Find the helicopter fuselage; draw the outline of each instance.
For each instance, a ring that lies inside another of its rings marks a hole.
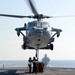
[[[45,22],[40,21],[42,22],[37,21],[33,21],[33,22],[28,23],[26,33],[27,42],[27,46],[31,47],[35,49],[38,47],[39,48],[43,48],[47,46],[49,41],[51,37],[51,32],[49,23]]]
[[[26,25],[24,27],[16,28],[15,30],[17,31],[17,35],[20,36],[20,32],[23,36],[23,43],[22,48],[25,49],[37,49],[35,50],[40,49],[49,49],[53,50],[53,46],[52,41],[53,43],[55,38],[54,37],[56,34],[58,38],[60,36],[60,32],[63,30],[51,27],[50,26],[48,22],[40,21],[42,20],[38,21],[39,20],[36,21],[28,22],[28,24],[24,24]],[[26,31],[26,35],[21,32],[22,31]],[[56,32],[53,34],[52,36],[52,32]]]

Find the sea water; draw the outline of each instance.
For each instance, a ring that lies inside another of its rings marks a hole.
[[[75,60],[53,60],[49,62],[48,66],[51,67],[55,67],[68,68],[75,68]]]
[[[48,67],[55,67],[68,68],[75,68],[75,60],[52,60],[48,63]],[[0,61],[0,67],[3,67],[4,64],[4,67],[27,67],[28,65],[28,61],[26,60],[3,60],[5,61],[1,60]]]

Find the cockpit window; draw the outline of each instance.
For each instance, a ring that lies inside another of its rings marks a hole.
[[[29,23],[28,24],[28,28],[31,28],[36,27],[36,24],[32,22],[31,22]]]
[[[42,27],[42,23],[41,22],[37,22],[37,27],[40,28]]]
[[[28,28],[35,28],[33,27],[41,28],[45,28],[49,27],[49,24],[46,22],[39,22],[35,21],[37,22],[33,21],[35,22],[29,22],[28,24]]]
[[[42,27],[45,28],[49,27],[49,24],[46,22],[42,22]]]

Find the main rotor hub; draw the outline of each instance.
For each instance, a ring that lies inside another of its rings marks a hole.
[[[45,16],[42,14],[38,14],[40,15],[35,15],[30,18],[39,19],[50,18],[49,16]]]

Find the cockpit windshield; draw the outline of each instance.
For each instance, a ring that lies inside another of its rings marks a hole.
[[[42,22],[34,21],[33,22],[29,22],[28,24],[28,28],[36,28],[34,27],[41,28],[48,28],[49,26],[50,25],[46,22]]]
[[[43,22],[41,23],[43,28],[48,28],[49,27],[49,23],[45,22]]]

